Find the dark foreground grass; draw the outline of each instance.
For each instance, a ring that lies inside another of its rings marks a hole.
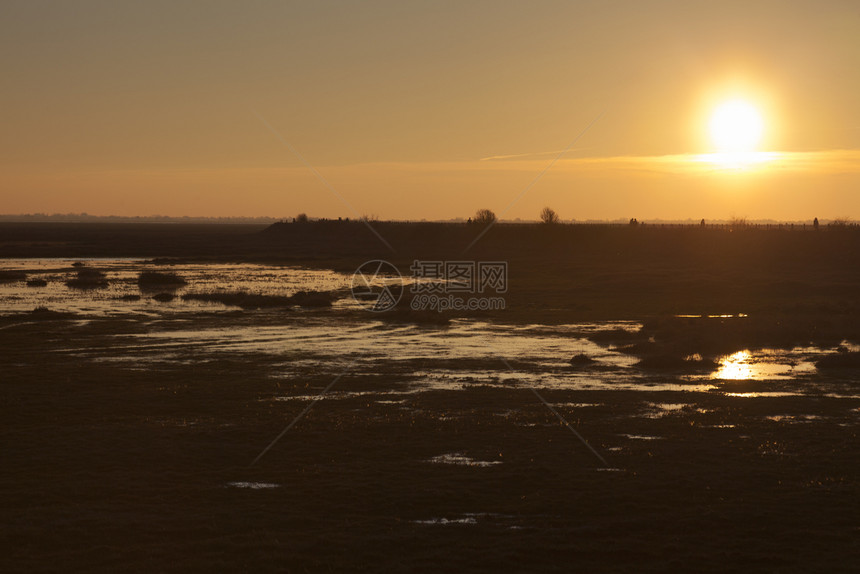
[[[473,386],[463,391],[437,391],[401,396],[359,395],[320,402],[253,467],[249,464],[308,402],[276,398],[317,394],[333,377],[314,369],[285,378],[272,378],[286,359],[279,355],[211,353],[204,357],[177,353],[143,364],[110,349],[116,335],[143,333],[149,327],[117,318],[81,325],[55,320],[0,329],[3,463],[0,480],[4,503],[0,523],[0,570],[11,572],[84,571],[172,572],[551,571],[625,572],[630,571],[848,571],[860,560],[858,399],[778,397],[742,400],[718,393],[542,391],[617,470],[598,470],[600,464],[527,388]],[[380,366],[373,372],[347,373],[331,392],[402,389],[409,374]],[[435,464],[428,459],[453,452],[498,465],[484,467]],[[651,418],[652,403],[689,403],[668,416]],[[228,486],[237,482],[275,483],[279,488],[255,490]]]
[[[170,272],[166,272],[144,271],[139,274],[138,279],[138,285],[144,288],[165,288],[169,287],[176,288],[186,285],[187,281],[176,273]]]
[[[824,357],[816,362],[816,366],[820,369],[851,369],[856,370],[860,369],[860,352],[850,352],[846,351]]]
[[[302,291],[289,296],[257,294],[240,291],[233,292],[221,292],[187,293],[181,296],[185,300],[215,303],[249,309],[279,308],[293,306],[306,307],[330,307],[339,295],[335,293]]]
[[[0,283],[12,283],[16,282],[25,281],[27,277],[26,273],[17,271],[7,270],[0,270]]]
[[[71,288],[82,289],[95,289],[107,287],[108,281],[106,274],[100,270],[86,267],[80,267],[73,278],[66,280],[66,285]]]

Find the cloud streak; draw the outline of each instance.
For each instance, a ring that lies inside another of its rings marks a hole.
[[[563,152],[566,152],[562,149],[547,151],[539,152],[530,152],[515,154],[497,155],[480,158],[479,161],[499,161],[516,159],[537,158],[547,156],[553,156]],[[574,148],[566,151],[569,153],[572,152],[585,151],[592,148],[585,147],[583,148]]]

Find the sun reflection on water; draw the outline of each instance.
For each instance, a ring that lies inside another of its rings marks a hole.
[[[744,350],[725,357],[720,362],[720,366],[713,376],[715,379],[736,380],[750,380],[753,376],[753,371],[750,364],[751,355],[749,351]]]
[[[785,379],[812,374],[816,371],[811,355],[817,355],[821,353],[821,349],[813,347],[796,347],[792,349],[774,349],[744,350],[722,357],[719,361],[718,369],[710,375],[710,379],[734,381],[767,380]]]

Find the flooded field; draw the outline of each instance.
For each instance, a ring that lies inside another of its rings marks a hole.
[[[0,282],[0,301],[3,313],[29,311],[37,307],[98,317],[129,315],[160,316],[223,309],[223,305],[184,299],[180,296],[189,293],[242,292],[280,296],[288,296],[304,290],[327,291],[349,288],[349,277],[333,272],[298,268],[249,264],[209,263],[202,264],[160,265],[149,263],[145,260],[99,259],[12,259],[3,261],[3,268],[8,272],[26,274],[27,280]],[[145,271],[178,274],[186,281],[186,285],[139,285],[139,274]],[[66,284],[82,269],[98,270],[105,274],[106,284],[85,288],[70,287]],[[161,293],[169,293],[175,296],[168,304],[153,297]],[[45,282],[45,286],[29,284],[40,280]]]
[[[18,502],[3,534],[15,545],[8,555],[18,567],[37,566],[45,555],[106,568],[131,555],[140,572],[159,562],[150,552],[170,553],[170,539],[183,536],[196,545],[220,538],[259,557],[274,555],[292,568],[358,570],[356,560],[394,571],[402,556],[432,558],[454,544],[465,562],[500,569],[513,555],[539,566],[576,549],[581,563],[599,568],[604,553],[587,550],[625,536],[630,554],[615,562],[632,568],[644,561],[662,568],[674,557],[689,565],[721,551],[733,565],[790,564],[836,546],[857,549],[856,501],[860,379],[856,369],[818,369],[820,358],[858,351],[855,343],[741,348],[709,358],[694,355],[655,369],[637,349],[656,345],[641,321],[603,321],[539,324],[494,317],[451,317],[443,324],[394,319],[365,311],[349,295],[349,274],[278,265],[190,263],[156,264],[142,260],[42,260],[7,260],[4,268],[27,276],[0,284],[0,332],[7,469],[0,486]],[[187,294],[237,293],[288,298],[302,292],[334,293],[330,305],[250,308],[183,297]],[[775,549],[735,547],[729,551],[704,536],[715,527],[770,531]],[[169,288],[140,285],[141,271],[171,272],[186,282]],[[82,268],[102,270],[107,283],[84,289],[66,285]],[[685,321],[748,321],[738,315],[681,317]],[[48,525],[62,533],[62,544],[47,544],[39,534]],[[464,538],[497,554],[473,554],[456,540]],[[329,548],[319,532],[340,532],[337,549]],[[98,556],[99,539],[124,550]],[[556,538],[535,543],[549,532]]]
[[[695,408],[698,393],[714,393],[733,398],[793,397],[860,399],[854,372],[819,374],[814,362],[838,350],[811,346],[782,349],[747,349],[721,356],[712,369],[693,373],[641,368],[637,357],[591,339],[597,332],[637,332],[643,326],[633,320],[554,325],[518,324],[463,318],[438,326],[387,321],[362,310],[349,294],[350,276],[330,271],[249,264],[191,264],[155,265],[144,260],[53,260],[8,260],[5,268],[47,281],[47,286],[30,286],[22,280],[0,284],[2,314],[14,318],[0,325],[0,329],[13,331],[45,323],[13,319],[39,307],[70,314],[62,324],[67,336],[51,345],[50,352],[89,361],[122,364],[133,370],[174,363],[194,365],[229,357],[267,358],[270,379],[290,381],[310,374],[335,377],[342,373],[391,376],[392,384],[383,389],[354,391],[344,383],[319,396],[327,401],[364,396],[397,405],[402,397],[430,391],[463,390],[476,385],[506,389],[526,388],[578,391],[639,391],[647,393],[679,392],[690,398],[682,403],[649,402],[644,416],[673,416]],[[263,295],[288,296],[304,291],[327,291],[339,293],[330,307],[319,310],[292,308],[263,309],[247,312],[228,304],[183,299],[182,294],[238,291]],[[65,284],[80,268],[96,268],[107,274],[107,285],[82,290]],[[153,269],[178,275],[187,282],[179,287],[154,287],[138,285],[139,273]],[[274,400],[311,401],[318,397],[316,388],[310,393],[280,395]],[[585,355],[591,359],[587,366],[571,365],[570,358]],[[152,298],[166,290],[175,297],[166,302]],[[747,316],[710,316],[709,319],[741,320]],[[564,407],[585,408],[598,405],[567,403]],[[841,348],[856,351],[856,345],[843,341]],[[774,412],[768,420],[783,420]]]
[[[377,370],[409,376],[409,392],[433,389],[455,389],[474,384],[580,390],[717,391],[737,396],[751,396],[731,391],[734,382],[756,382],[774,390],[755,393],[843,396],[857,398],[852,382],[818,373],[814,361],[838,351],[834,348],[807,347],[746,349],[721,356],[712,370],[682,375],[671,370],[657,373],[639,368],[638,357],[592,340],[594,333],[618,331],[637,332],[643,325],[634,321],[611,321],[553,325],[511,323],[456,317],[444,326],[390,322],[376,314],[364,312],[349,293],[351,276],[331,271],[256,264],[186,264],[156,265],[145,260],[92,259],[88,260],[35,259],[5,261],[5,269],[48,282],[46,286],[32,286],[23,280],[0,283],[0,314],[23,318],[0,325],[1,329],[12,329],[27,318],[26,313],[38,308],[75,315],[67,322],[70,338],[52,350],[100,361],[123,362],[136,366],[178,360],[208,360],[222,355],[266,354],[276,363],[272,377],[292,377],[309,370],[336,372],[346,362],[358,373]],[[238,291],[269,296],[289,296],[309,290],[337,293],[330,307],[318,311],[291,307],[244,312],[234,305],[183,298],[188,293],[222,293]],[[82,268],[103,270],[108,280],[104,286],[82,289],[65,284]],[[186,283],[179,286],[140,286],[137,279],[143,271],[178,274]],[[108,318],[121,319],[97,347],[85,339],[95,326],[109,326]],[[572,368],[570,358],[576,355],[586,355],[592,360],[586,367]],[[709,317],[742,321],[747,315]],[[856,351],[859,347],[843,340],[841,348]],[[169,300],[158,300],[159,293],[173,295]]]

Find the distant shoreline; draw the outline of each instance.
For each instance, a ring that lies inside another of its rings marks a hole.
[[[242,225],[253,224],[266,225],[281,222],[291,222],[294,217],[271,217],[265,216],[231,217],[181,216],[148,215],[144,216],[104,216],[84,214],[0,214],[0,223],[118,223],[211,224]],[[561,220],[558,225],[622,225],[630,223],[628,218],[609,219]],[[803,220],[745,219],[747,225],[771,226],[776,225],[812,225],[814,218]],[[700,225],[702,219],[675,219],[667,220],[646,218],[638,220],[640,224],[651,225],[676,225],[681,226]],[[446,224],[467,223],[468,218],[454,218],[446,220],[423,220],[405,219],[379,220],[371,219],[371,223],[381,222],[398,224],[421,223],[433,223]],[[500,219],[499,223],[512,224],[536,224],[540,220],[514,219]],[[730,225],[738,219],[705,219],[706,225]],[[826,225],[834,222],[853,223],[851,220],[843,218],[819,218],[821,224]],[[350,218],[311,218],[310,222],[350,221]]]
[[[281,220],[281,218],[267,217],[220,217],[186,216],[175,217],[154,215],[150,216],[97,216],[85,214],[25,214],[21,215],[11,214],[0,214],[0,223],[143,223],[228,224],[270,224]]]

